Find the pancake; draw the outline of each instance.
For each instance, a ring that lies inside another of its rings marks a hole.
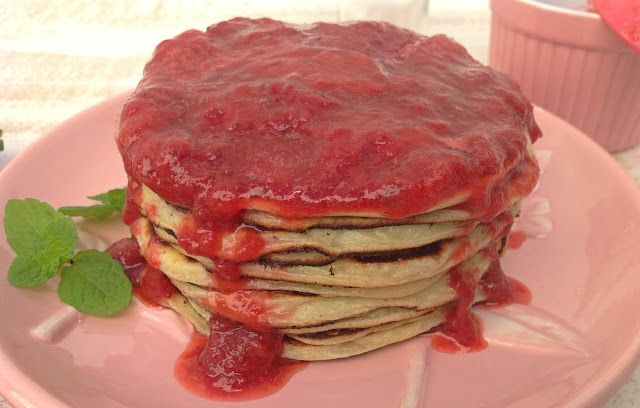
[[[294,26],[267,19],[237,19],[213,25],[204,32],[192,30],[159,44],[140,84],[122,108],[115,136],[129,180],[124,216],[146,262],[172,294],[165,305],[188,317],[198,332],[212,339],[206,349],[204,372],[213,374],[233,362],[300,360],[327,360],[360,354],[434,330],[441,330],[457,341],[468,342],[460,333],[482,334],[469,313],[475,301],[514,301],[514,292],[498,264],[520,202],[537,186],[539,171],[531,146],[540,136],[530,105],[512,79],[474,61],[459,44],[444,36],[425,37],[384,23],[319,24]],[[249,355],[244,341],[250,341],[257,354]],[[248,370],[263,375],[271,366]],[[478,344],[459,343],[470,350]],[[218,344],[232,335],[232,343]]]
[[[314,361],[344,358],[365,353],[384,346],[405,340],[435,328],[443,322],[448,311],[447,306],[430,311],[418,316],[414,316],[390,323],[338,332],[322,335],[315,337],[324,337],[325,341],[319,340],[310,340],[310,335],[305,338],[296,335],[284,336],[282,358],[304,361]],[[189,312],[185,315],[203,335],[208,335],[208,319],[210,315],[206,310],[200,309],[202,314]],[[200,306],[192,305],[193,312]],[[185,310],[175,310],[183,315]],[[308,340],[308,342],[301,341],[300,339]]]
[[[378,298],[405,296],[419,291],[430,285],[441,277],[444,271],[432,276],[403,284],[380,287],[365,288],[340,286],[320,285],[287,281],[277,280],[273,277],[270,279],[259,279],[247,277],[243,277],[233,283],[234,288],[246,290],[260,290],[310,294],[324,296],[350,296],[355,297]],[[224,290],[229,286],[221,282],[214,276],[209,282],[212,284],[204,286],[216,289]],[[207,269],[209,276],[215,274],[214,269]],[[164,267],[165,269],[176,270],[176,268]]]
[[[291,336],[318,333],[324,333],[339,330],[344,330],[355,331],[388,323],[412,319],[431,313],[435,309],[421,310],[410,309],[399,307],[389,307],[385,306],[356,316],[342,319],[327,323],[314,326],[298,327],[284,327],[279,329],[284,333]],[[207,322],[212,313],[203,307],[193,299],[188,299],[189,303],[198,314],[196,319],[203,318]],[[474,302],[479,302],[486,299],[485,292],[477,289]],[[208,330],[202,331],[203,324],[201,320],[196,320],[194,324],[197,330],[208,337]],[[194,317],[192,313],[184,313],[172,306],[168,306],[181,313],[184,314],[188,319],[194,321]]]
[[[441,324],[444,320],[447,310],[445,309],[438,309],[426,315],[396,327],[389,329],[370,333],[362,337],[352,340],[336,344],[326,345],[311,345],[293,339],[285,338],[283,348],[282,357],[295,360],[310,361],[329,360],[349,357],[360,354],[414,337],[430,330]]]
[[[364,353],[379,347],[384,342],[390,343],[401,341],[427,331],[442,323],[450,307],[448,304],[444,306],[426,311],[418,311],[399,308],[381,308],[353,318],[341,320],[329,325],[318,326],[302,329],[282,329],[285,334],[284,343],[284,351],[283,355],[293,359],[310,361],[328,359],[342,358]],[[194,325],[197,330],[204,335],[208,335],[208,323],[211,313],[196,303],[173,301],[168,305],[177,312],[186,316]],[[485,297],[483,291],[478,291],[474,302],[482,301]],[[377,336],[370,336],[375,333],[382,333]]]
[[[348,228],[359,229],[398,225],[419,224],[426,224],[467,221],[471,218],[469,212],[463,210],[451,209],[448,205],[453,203],[445,203],[445,209],[432,209],[428,212],[422,214],[396,219],[377,216],[371,214],[367,216],[355,216],[351,214],[337,214],[313,217],[297,218],[289,218],[264,211],[252,209],[245,210],[242,214],[242,224],[254,227],[262,231],[282,230],[296,232],[302,232],[312,228],[331,229],[339,229]],[[163,199],[147,186],[142,185],[139,200],[135,203],[143,209],[150,204],[153,213],[159,209],[158,220],[165,220],[160,224],[169,227],[180,223],[176,219],[181,219],[192,212],[188,206],[174,204]]]
[[[339,320],[321,325],[304,327],[281,328],[281,331],[292,338],[299,336],[311,335],[317,333],[328,333],[336,331],[356,331],[389,323],[406,321],[420,317],[432,312],[434,309],[424,310],[417,310],[398,307],[382,307],[354,317]],[[211,313],[207,312],[204,316],[208,319]]]
[[[306,328],[306,333],[296,333],[294,329],[282,329],[287,338],[302,343],[319,346],[326,346],[349,342],[369,335],[370,334],[383,331],[390,331],[407,324],[421,320],[439,310],[447,310],[452,307],[454,302],[449,302],[438,307],[426,310],[413,310],[417,315],[395,320],[391,318],[394,315],[386,308],[377,309],[366,314],[367,319],[360,316],[349,319],[347,323],[341,320],[337,321],[333,324],[334,328],[327,328],[331,325],[318,326],[311,328]],[[478,289],[472,303],[482,302],[485,298],[485,295],[481,289]],[[376,312],[377,322],[373,317]],[[372,320],[367,325],[366,320]]]
[[[258,230],[258,235],[264,242],[264,247],[256,256],[260,257],[266,254],[277,252],[293,252],[303,250],[314,251],[327,256],[336,256],[353,253],[363,254],[369,252],[394,251],[423,246],[439,240],[467,235],[480,223],[476,220],[433,223],[404,223],[400,220],[396,220],[396,225],[362,228],[344,227],[336,229],[314,227],[296,232],[281,230]],[[176,232],[189,214],[179,210],[160,198],[147,187],[143,185],[141,209],[143,213],[156,228],[156,232],[163,234],[162,239],[178,244]]]
[[[265,211],[249,210],[243,214],[243,223],[265,231],[276,230],[282,230],[298,232],[304,231],[312,228],[335,229],[351,228],[356,229],[372,228],[397,225],[428,224],[466,221],[470,219],[470,214],[466,211],[451,209],[440,209],[413,216],[398,219],[375,217],[361,217],[345,215],[322,216],[310,218],[287,218],[271,214]]]
[[[204,319],[202,315],[194,308],[190,300],[180,294],[175,294],[167,299],[166,303],[163,306],[167,307],[184,316],[193,324],[195,329],[200,333],[209,335],[209,326],[208,319]]]
[[[304,265],[290,266],[269,265],[256,262],[238,264],[242,276],[266,280],[275,279],[285,281],[321,285],[370,288],[398,285],[431,277],[464,260],[468,259],[491,242],[505,235],[509,228],[518,209],[513,207],[489,223],[478,225],[468,236],[442,241],[421,248],[412,254],[398,253],[382,254],[378,257],[357,257],[353,255],[335,260],[327,265],[319,266],[308,266]],[[151,223],[146,218],[139,218],[133,226],[132,230],[148,262],[162,270],[172,279],[206,287],[216,286],[215,278],[207,271],[216,269],[215,262],[201,257],[190,258],[179,252],[178,248],[158,239],[154,234]]]
[[[396,307],[421,311],[434,309],[457,300],[457,294],[449,285],[449,276],[446,272],[440,279],[420,291],[410,295],[396,298],[370,298],[339,296],[327,297],[302,293],[295,293],[239,290],[228,294],[175,280],[171,281],[185,296],[209,311],[235,320],[244,321],[257,318],[260,323],[276,328],[317,326],[360,315],[381,308]],[[456,266],[479,281],[493,260],[490,254],[496,251],[478,254],[473,258]],[[259,316],[254,316],[256,308],[261,311]]]

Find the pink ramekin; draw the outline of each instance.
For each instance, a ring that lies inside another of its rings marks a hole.
[[[615,151],[627,148],[640,142],[640,55],[615,35],[596,13],[561,7],[534,0],[490,0],[492,15],[489,65],[513,76],[533,103],[563,118],[591,137],[608,151]],[[555,0],[557,5],[562,0]]]

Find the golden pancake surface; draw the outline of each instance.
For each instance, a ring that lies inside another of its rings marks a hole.
[[[478,281],[497,258],[497,251],[520,209],[517,202],[495,218],[487,221],[469,219],[463,212],[445,208],[399,220],[344,215],[291,220],[261,211],[250,211],[245,218],[266,243],[258,259],[237,263],[242,276],[231,284],[216,272],[221,260],[191,254],[181,246],[178,238],[181,224],[189,214],[189,209],[166,202],[147,187],[143,187],[140,204],[141,217],[132,225],[132,231],[149,263],[165,273],[180,292],[166,305],[189,318],[200,333],[208,336],[208,321],[212,313],[244,323],[251,322],[279,329],[284,335],[283,357],[301,360],[318,360],[340,358],[362,353],[429,331],[441,324],[458,300],[458,295],[449,283],[449,269],[456,268]],[[484,293],[478,288],[473,302],[484,300]],[[251,305],[259,305],[260,315],[253,314]]]

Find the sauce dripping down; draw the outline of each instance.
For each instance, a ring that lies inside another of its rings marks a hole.
[[[304,367],[307,363],[293,363],[280,358],[283,336],[279,331],[268,326],[265,319],[269,312],[260,297],[242,290],[241,271],[236,263],[225,261],[217,261],[215,275],[218,285],[228,290],[221,298],[203,299],[206,309],[218,311],[210,319],[210,334],[208,339],[195,333],[186,349],[176,362],[175,375],[180,384],[194,394],[208,399],[243,401],[271,395],[284,386],[289,378]],[[489,346],[482,335],[483,323],[471,310],[476,290],[480,286],[486,296],[485,307],[503,306],[512,303],[528,304],[532,295],[523,284],[504,275],[500,267],[497,252],[492,252],[494,260],[478,282],[472,274],[457,266],[449,270],[449,285],[457,294],[458,300],[449,310],[443,323],[431,337],[431,345],[436,350],[449,353],[462,353],[479,351]],[[134,286],[134,292],[147,306],[156,307],[166,305],[167,300],[178,292],[165,274],[148,264],[141,255],[137,242],[134,238],[126,238],[113,244],[106,250],[124,267]]]
[[[237,263],[228,261],[217,261],[215,264],[215,270],[212,278],[214,281],[214,287],[219,291],[223,293],[230,293],[242,290],[244,287],[242,279],[242,273],[240,268]]]
[[[431,343],[434,349],[442,352],[458,354],[483,350],[488,344],[482,335],[483,327],[482,320],[471,311],[476,290],[479,285],[487,298],[481,303],[482,307],[501,307],[511,304],[529,304],[532,298],[531,293],[525,285],[515,279],[505,276],[500,266],[499,259],[496,257],[478,283],[471,274],[465,272],[459,267],[452,268],[449,273],[449,286],[458,294],[458,300],[446,315],[445,320],[431,338]]]
[[[136,220],[141,217],[140,209],[139,206],[141,202],[141,187],[140,183],[133,179],[134,178],[129,177],[129,181],[127,186],[126,199],[124,208],[122,214],[123,221],[126,225],[130,226],[134,224]]]
[[[217,275],[227,288],[234,291],[231,302],[215,302],[215,307],[220,309],[234,320],[213,313],[210,319],[210,335],[206,338],[195,332],[185,350],[177,360],[174,373],[179,383],[186,389],[200,397],[216,400],[241,401],[256,399],[268,396],[282,388],[295,373],[303,369],[308,364],[281,359],[283,336],[281,332],[266,325],[261,318],[265,316],[264,304],[238,290],[240,276],[237,264],[225,262],[218,265]],[[134,287],[134,294],[147,306],[154,308],[165,306],[168,300],[178,291],[165,274],[145,261],[135,238],[125,238],[111,245],[106,251],[123,266]]]
[[[272,328],[244,325],[213,314],[210,320],[210,335],[207,339],[195,333],[184,352],[177,360],[175,368],[175,376],[182,386],[197,396],[215,400],[225,400],[242,401],[260,398],[270,395],[281,389],[294,374],[304,368],[308,364],[285,361],[280,357],[282,346],[282,334]]]
[[[431,344],[434,349],[442,352],[453,353],[464,353],[468,352],[479,351],[487,347],[488,344],[482,335],[482,323],[480,319],[470,311],[478,283],[472,274],[465,272],[461,267],[455,267],[449,270],[449,286],[456,292],[458,299],[446,316],[444,321],[440,327],[438,332],[431,337]]]
[[[242,262],[257,259],[266,244],[255,228],[242,225],[240,218],[223,222],[208,226],[197,225],[197,219],[189,215],[184,218],[177,231],[178,244],[190,254],[230,260],[234,262]]]
[[[527,239],[527,237],[523,232],[519,231],[511,231],[508,238],[507,244],[507,248],[512,249],[519,249],[524,243]]]
[[[173,295],[178,293],[178,291],[165,274],[160,270],[149,265],[141,254],[141,251],[135,238],[125,238],[116,242],[109,247],[105,251],[111,254],[113,258],[123,266],[125,274],[128,276],[132,283],[134,295],[147,306],[154,308],[163,307],[167,307],[167,302]]]
[[[300,366],[286,365],[265,349],[281,347],[282,337],[278,332],[264,327],[264,305],[243,298],[238,263],[256,259],[265,244],[254,230],[242,225],[243,210],[258,209],[287,217],[305,217],[339,213],[378,214],[396,219],[421,213],[445,202],[459,202],[455,208],[469,211],[475,219],[490,220],[504,210],[506,204],[529,193],[538,181],[538,167],[526,146],[541,135],[533,119],[532,108],[512,79],[474,61],[461,46],[444,36],[424,37],[386,24],[365,22],[348,25],[317,24],[298,28],[271,20],[236,19],[210,26],[206,32],[191,30],[159,44],[136,91],[123,107],[117,129],[117,142],[130,181],[123,219],[130,226],[140,215],[140,188],[142,183],[169,202],[192,210],[176,233],[179,244],[189,253],[217,259],[215,279],[224,292],[235,294],[223,303],[211,298],[211,308],[221,312],[210,320],[211,336],[208,340],[195,335],[176,365],[176,377],[191,392],[212,399],[255,399],[279,389]],[[432,342],[436,348],[458,347],[470,351],[486,347],[481,326],[470,310],[477,284],[487,290],[491,305],[524,299],[524,295],[513,295],[515,284],[494,274],[479,282],[454,267],[449,281],[459,298]],[[155,301],[172,291],[148,265],[128,273]],[[229,366],[219,373],[216,367],[225,366],[224,356],[230,356]],[[250,351],[256,354],[255,362],[246,354]],[[153,253],[146,256],[154,266]],[[262,370],[267,378],[255,373]]]
[[[530,304],[532,297],[530,290],[521,282],[511,277],[507,277],[502,271],[499,262],[496,260],[482,277],[479,283],[486,295],[486,299],[482,304],[483,307],[500,307],[512,304]]]

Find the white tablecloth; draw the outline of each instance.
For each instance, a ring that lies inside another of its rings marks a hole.
[[[328,21],[359,19],[385,19],[430,34],[443,32],[457,39],[481,62],[487,63],[490,16],[487,2],[483,0],[432,0],[427,19],[423,18],[424,0],[317,0],[239,1],[217,0],[156,0],[138,1],[122,0],[88,2],[77,0],[26,0],[20,1],[0,0],[0,85],[0,127],[4,132],[5,151],[0,153],[0,170],[23,148],[66,118],[102,100],[134,87],[141,76],[143,66],[157,42],[190,28],[204,28],[211,23],[238,15],[253,16],[270,16],[301,23],[320,19]],[[632,377],[607,404],[607,408],[628,408],[640,406],[640,369]],[[640,146],[614,155],[640,184]],[[0,407],[7,408],[8,404],[0,397]]]

